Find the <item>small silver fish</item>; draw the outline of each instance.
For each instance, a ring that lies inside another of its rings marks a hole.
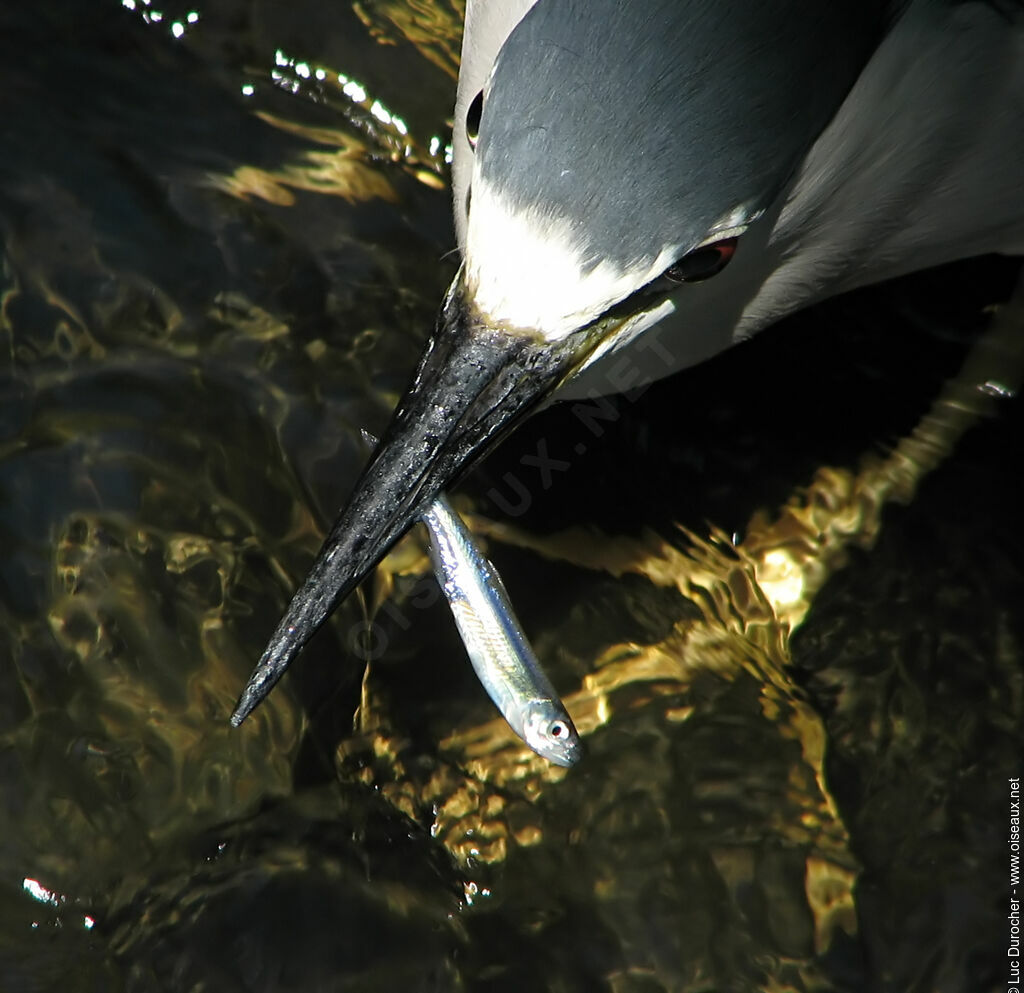
[[[539,663],[522,630],[499,575],[480,550],[468,529],[442,492],[421,517],[429,533],[431,558],[437,580],[446,595],[469,658],[484,688],[514,732],[536,753],[561,767],[573,766],[582,756],[582,745],[576,728]],[[377,439],[365,429],[360,433],[370,449],[377,445]]]
[[[582,757],[582,745],[574,725],[533,652],[519,624],[499,575],[477,546],[470,532],[442,493],[421,517],[429,530],[431,557],[438,582],[444,591],[471,662],[486,691],[516,734],[536,753],[558,765],[569,768]]]

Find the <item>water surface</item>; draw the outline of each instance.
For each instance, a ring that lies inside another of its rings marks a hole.
[[[998,988],[1005,936],[1005,778],[1022,773],[1021,401],[1008,400],[972,430],[906,504],[877,510],[846,484],[913,430],[1012,287],[1016,263],[979,259],[832,301],[697,369],[588,414],[564,405],[541,414],[467,479],[458,496],[488,545],[542,660],[587,733],[588,759],[566,774],[515,746],[475,681],[415,537],[337,614],[266,704],[237,732],[226,722],[238,693],[365,457],[358,429],[380,430],[409,375],[454,265],[445,158],[458,46],[459,4],[215,1],[201,5],[55,1],[0,12],[0,233],[0,537],[0,990],[132,990],[972,991]],[[815,521],[853,538],[780,580],[761,570],[773,551],[795,547],[780,509],[815,481]],[[790,638],[784,580],[812,587]]]

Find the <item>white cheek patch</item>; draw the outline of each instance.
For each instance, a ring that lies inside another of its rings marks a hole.
[[[578,247],[580,238],[567,221],[536,210],[515,211],[476,174],[474,178],[465,249],[465,286],[477,309],[489,323],[538,332],[547,340],[559,340],[592,320],[660,274],[675,261],[677,246],[665,247],[655,259],[626,270],[605,259],[585,272],[585,257]]]

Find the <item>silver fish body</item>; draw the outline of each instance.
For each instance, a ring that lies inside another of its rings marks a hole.
[[[575,764],[582,755],[582,745],[574,725],[533,652],[517,620],[503,584],[495,569],[480,551],[467,528],[442,493],[421,517],[430,535],[431,557],[439,584],[443,588],[471,662],[483,686],[512,729],[535,753],[564,768]]]

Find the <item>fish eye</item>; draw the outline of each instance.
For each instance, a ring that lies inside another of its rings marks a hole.
[[[716,275],[728,264],[735,252],[738,239],[734,236],[695,249],[677,261],[663,273],[663,277],[673,283],[698,282]]]
[[[467,110],[465,123],[466,135],[470,147],[475,149],[479,134],[484,98],[483,89],[476,94],[471,102]]]
[[[549,736],[557,740],[569,739],[569,729],[567,723],[561,720],[555,720],[549,725],[548,730]]]

